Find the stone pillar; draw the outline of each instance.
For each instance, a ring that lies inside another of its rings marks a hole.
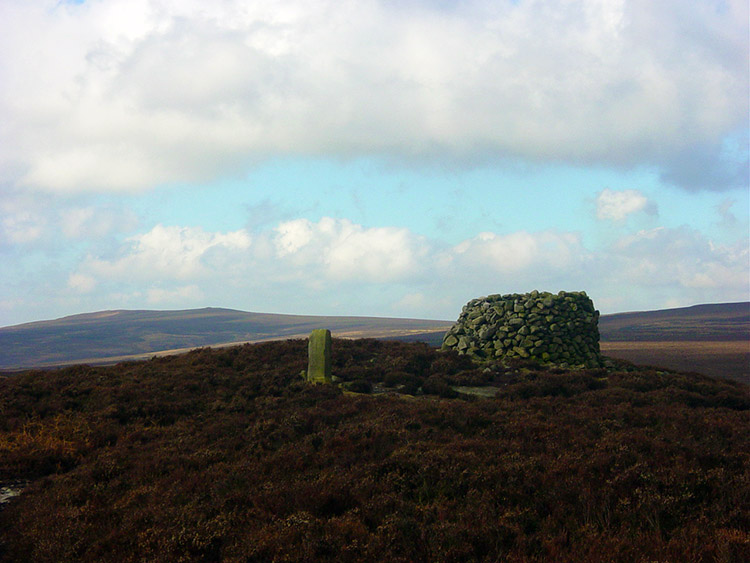
[[[307,381],[317,383],[332,383],[331,372],[331,332],[327,329],[317,329],[312,331],[309,338],[308,353],[308,361]]]

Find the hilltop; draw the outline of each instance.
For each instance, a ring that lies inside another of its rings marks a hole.
[[[185,352],[192,348],[305,337],[315,328],[328,328],[339,338],[378,338],[422,341],[437,347],[454,321],[371,317],[311,316],[256,313],[217,308],[169,311],[104,311],[0,328],[0,370],[51,367],[78,363],[109,364],[128,359],[147,359],[153,356]],[[635,362],[731,378],[750,383],[750,302],[703,305],[676,309],[604,315],[599,319],[602,351],[607,355]]]
[[[334,374],[350,387],[379,394],[354,394],[330,385],[309,385],[300,376],[306,365],[306,341],[291,340],[213,349],[105,367],[78,366],[52,371],[25,372],[0,380],[0,484],[28,487],[0,511],[0,558],[4,561],[432,561],[743,561],[750,541],[750,398],[747,386],[735,382],[617,363],[611,369],[549,370],[528,362],[478,368],[465,357],[418,343],[336,339],[334,343]],[[482,399],[456,392],[469,388],[489,390],[496,396]]]
[[[664,310],[621,313],[601,316],[599,328],[602,339],[608,341],[750,341],[750,302],[738,302],[737,303],[705,304]]]
[[[36,322],[0,328],[0,369],[51,367],[76,363],[100,364],[132,359],[145,359],[155,355],[181,353],[197,347],[231,345],[241,343],[306,337],[314,328],[329,328],[337,337],[356,338],[368,337],[427,340],[437,344],[452,323],[448,321],[375,317],[339,316],[313,316],[258,313],[219,308],[168,311],[132,310],[115,310],[75,315],[53,320]]]

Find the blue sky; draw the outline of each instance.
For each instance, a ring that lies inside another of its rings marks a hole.
[[[493,1],[396,3],[383,1],[166,2],[161,0],[60,2],[8,0],[0,6],[0,201],[0,326],[104,309],[164,309],[218,306],[265,312],[455,319],[465,301],[483,294],[533,290],[586,290],[604,313],[750,299],[748,143],[748,9],[746,1]]]

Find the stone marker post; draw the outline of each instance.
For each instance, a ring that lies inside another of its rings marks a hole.
[[[311,382],[320,383],[332,383],[331,372],[331,332],[327,329],[316,329],[311,332],[309,339],[308,352],[308,365],[307,380]]]

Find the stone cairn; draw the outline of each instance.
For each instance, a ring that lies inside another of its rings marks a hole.
[[[331,362],[331,349],[332,341],[330,329],[314,329],[310,335],[308,345],[308,362],[307,381],[317,383],[332,383]]]
[[[555,294],[535,291],[527,294],[492,295],[472,300],[465,305],[457,321],[445,335],[442,348],[455,350],[479,360],[498,358],[529,358],[545,363],[572,366],[598,367],[601,363],[598,326],[599,313],[585,292],[561,292]]]

